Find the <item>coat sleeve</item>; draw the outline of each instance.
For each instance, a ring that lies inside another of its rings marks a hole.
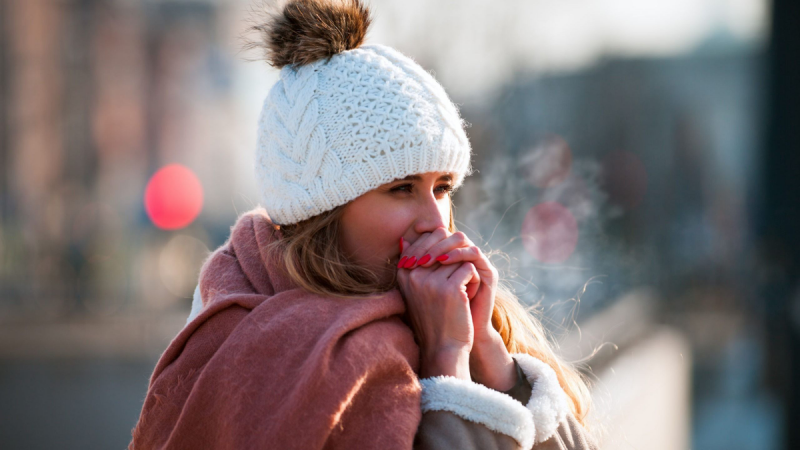
[[[515,450],[529,449],[536,450],[598,450],[597,445],[568,410],[565,395],[557,384],[557,379],[551,369],[539,360],[528,355],[515,354],[514,358],[518,376],[516,385],[508,391],[498,392],[478,384],[448,377],[434,377],[422,380],[423,388],[422,402],[423,414],[414,443],[414,450],[464,449]]]

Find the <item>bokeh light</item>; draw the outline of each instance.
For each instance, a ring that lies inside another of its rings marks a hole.
[[[145,208],[150,219],[157,227],[167,230],[174,230],[183,228],[190,224],[200,213],[203,203],[203,189],[197,177],[190,169],[178,164],[171,164],[160,169],[152,176],[147,185],[144,198]]]
[[[208,248],[201,240],[189,235],[180,234],[171,238],[160,252],[158,265],[161,281],[170,293],[179,298],[191,298],[198,279],[199,271],[203,262],[210,252]]]
[[[543,263],[559,263],[568,259],[573,253],[577,245],[578,237],[577,221],[569,209],[557,202],[543,202],[531,208],[525,216],[521,229],[521,236],[525,250],[532,256]]]

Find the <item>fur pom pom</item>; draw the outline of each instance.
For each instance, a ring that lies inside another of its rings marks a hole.
[[[363,5],[360,0],[287,0],[280,12],[270,14],[270,18],[265,22],[251,27],[261,34],[261,42],[255,45],[265,48],[265,55],[268,63],[278,69],[286,65],[305,65],[324,58],[329,58],[337,53],[359,47],[363,42],[371,21],[369,8]]]

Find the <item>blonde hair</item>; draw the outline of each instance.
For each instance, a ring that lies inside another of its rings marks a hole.
[[[366,296],[379,294],[391,289],[396,285],[396,273],[390,282],[381,281],[379,275],[372,270],[353,263],[340,248],[338,236],[340,220],[345,204],[331,210],[292,225],[273,225],[283,236],[270,244],[266,250],[282,260],[281,265],[297,285],[313,293],[336,297]],[[569,399],[570,408],[575,418],[588,430],[586,419],[591,402],[591,398],[586,378],[570,364],[560,358],[555,352],[549,340],[549,335],[537,315],[542,314],[533,307],[525,308],[511,288],[502,281],[498,283],[491,325],[498,331],[510,353],[524,353],[534,356],[552,367],[557,375],[559,382]],[[449,232],[456,232],[453,211],[453,204],[451,199]],[[491,251],[487,256],[500,253]]]

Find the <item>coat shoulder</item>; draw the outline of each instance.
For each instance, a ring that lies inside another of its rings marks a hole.
[[[535,445],[531,450],[599,450],[600,448],[596,440],[578,421],[574,416],[570,413],[560,422],[555,434],[548,439]]]

